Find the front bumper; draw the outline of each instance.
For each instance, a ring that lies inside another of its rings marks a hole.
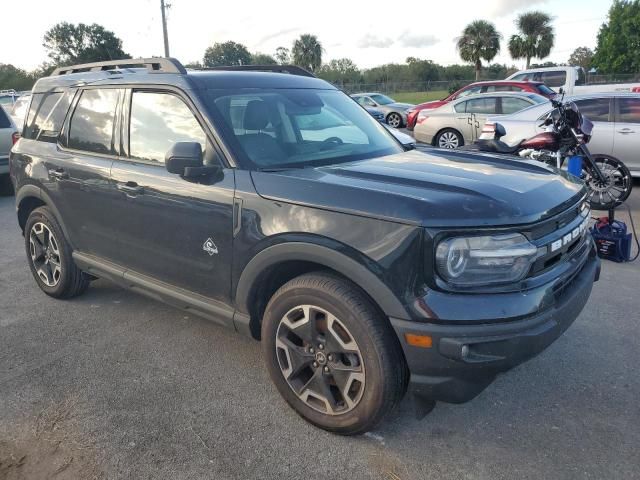
[[[573,322],[581,312],[589,297],[593,283],[599,278],[600,264],[595,249],[591,248],[587,259],[573,279],[558,292],[551,307],[517,320],[504,322],[496,319],[491,323],[456,325],[445,325],[390,319],[400,341],[411,373],[409,392],[422,398],[453,403],[461,403],[472,399],[488,386],[499,373],[506,371],[538,354],[557,339]],[[433,339],[431,348],[411,346],[407,343],[405,334],[428,335]],[[452,295],[451,302],[463,301],[458,295]]]

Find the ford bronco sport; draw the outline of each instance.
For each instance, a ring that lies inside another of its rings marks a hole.
[[[500,373],[536,355],[563,333],[580,313],[599,274],[599,262],[586,227],[590,216],[581,181],[540,164],[473,153],[405,148],[357,103],[329,84],[294,66],[252,67],[189,71],[173,58],[98,63],[62,68],[36,83],[21,140],[12,149],[10,164],[16,195],[18,223],[24,235],[28,264],[39,287],[51,297],[67,299],[85,292],[91,280],[99,277],[209,319],[262,341],[266,368],[282,396],[301,416],[317,426],[341,434],[359,434],[372,428],[409,392],[424,414],[438,401],[460,403],[475,397]]]

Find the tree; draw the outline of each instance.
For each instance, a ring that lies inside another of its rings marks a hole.
[[[409,57],[405,60],[408,66],[409,74],[416,81],[434,81],[439,79],[439,70],[437,65],[430,60],[424,60],[413,57]]]
[[[35,80],[33,76],[26,71],[9,64],[0,64],[0,89],[13,89],[18,91],[31,89]]]
[[[483,58],[489,63],[497,55],[500,50],[500,43],[501,35],[492,23],[482,20],[476,20],[465,27],[457,42],[457,48],[462,59],[473,64],[475,68],[475,78],[479,81]]]
[[[551,18],[548,14],[538,11],[534,11],[521,14],[516,21],[520,34],[516,34],[512,35],[507,46],[513,59],[526,59],[526,68],[530,68],[531,58],[537,58],[541,59],[548,56],[554,44],[555,37],[551,23]]]
[[[255,65],[275,65],[278,63],[275,58],[270,55],[262,53],[257,52],[252,54],[251,63]]]
[[[333,59],[327,64],[323,65],[318,71],[318,76],[323,79],[333,83],[355,83],[360,81],[361,74],[359,70],[352,60],[348,58],[343,58],[339,59]]]
[[[122,41],[112,32],[97,24],[88,25],[81,23],[76,25],[68,22],[62,22],[57,24],[45,33],[43,45],[48,52],[49,58],[57,65],[68,65],[110,60],[117,60],[125,58],[132,58],[122,50]]]
[[[640,0],[615,0],[610,8],[607,21],[600,28],[597,40],[597,45],[592,64],[596,68],[603,73],[636,73],[640,71]]]
[[[312,72],[319,68],[322,63],[322,46],[315,35],[303,34],[294,42],[292,50],[293,63],[306,69]]]
[[[587,47],[577,47],[572,53],[567,61],[568,65],[573,66],[580,66],[587,70],[591,65],[592,60],[594,55],[593,51]]]
[[[252,57],[247,48],[242,44],[231,41],[228,41],[223,43],[216,43],[212,46],[206,49],[203,60],[203,65],[206,67],[224,66],[241,65],[246,65],[251,64]]]
[[[276,50],[275,57],[278,63],[282,65],[291,63],[290,62],[290,50],[284,47],[278,47]]]

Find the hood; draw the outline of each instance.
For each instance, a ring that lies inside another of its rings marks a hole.
[[[384,105],[384,107],[389,108],[400,110],[405,110],[407,109],[416,106],[413,104],[395,102],[390,104]]]
[[[565,210],[579,201],[586,193],[581,182],[538,162],[500,158],[485,154],[446,151],[434,149],[428,152],[416,150],[378,158],[330,166],[286,170],[278,172],[251,172],[258,193],[268,199],[423,226],[440,227],[503,226],[532,223]]]

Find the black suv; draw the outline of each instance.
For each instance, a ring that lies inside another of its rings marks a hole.
[[[372,429],[409,390],[424,413],[437,401],[464,402],[476,396],[500,373],[532,357],[554,341],[573,321],[586,303],[600,266],[587,227],[589,216],[584,185],[578,180],[537,163],[466,152],[408,150],[349,96],[296,66],[254,67],[188,71],[176,60],[158,58],[83,65],[59,69],[36,83],[21,139],[12,150],[10,166],[17,199],[17,213],[32,274],[46,295],[68,299],[84,292],[92,279],[103,278],[227,326],[262,341],[266,366],[281,395],[299,414],[317,426],[341,434],[356,434]]]

